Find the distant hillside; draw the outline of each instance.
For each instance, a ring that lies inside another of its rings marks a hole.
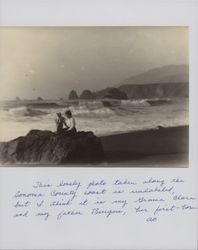
[[[171,65],[153,69],[146,72],[129,78],[120,83],[118,89],[126,94],[128,98],[137,99],[153,98],[176,97],[188,97],[189,91],[189,71],[187,65]],[[110,88],[106,88],[95,93],[96,98],[101,98],[105,97],[108,93]]]
[[[182,82],[188,82],[189,80],[189,66],[187,65],[169,65],[164,67],[156,68],[152,69],[141,74],[136,75],[129,78],[119,83],[118,86],[132,84],[142,84],[161,83],[170,83],[177,82],[175,83]]]

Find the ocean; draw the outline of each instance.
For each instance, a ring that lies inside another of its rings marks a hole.
[[[51,100],[39,101],[31,100],[19,101],[21,100],[0,102],[0,141],[7,141],[27,134],[32,129],[48,130],[55,131],[56,129],[55,121],[57,112],[61,112],[64,113],[67,109],[71,110],[76,120],[77,128],[78,131],[92,131],[99,136],[123,132],[134,131],[155,128],[159,126],[170,127],[184,125],[188,125],[188,98],[175,98],[173,99],[160,99],[128,100],[89,100],[91,101],[83,100],[77,101]]]

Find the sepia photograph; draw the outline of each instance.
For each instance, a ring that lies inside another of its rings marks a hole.
[[[0,166],[28,166],[61,166],[69,167],[76,166],[105,167],[157,167],[181,168],[188,167],[189,121],[189,31],[187,26],[117,26],[93,27],[0,27]]]

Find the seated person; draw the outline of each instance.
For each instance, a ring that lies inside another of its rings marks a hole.
[[[65,112],[66,118],[66,123],[67,127],[66,130],[66,134],[68,134],[72,135],[76,133],[77,132],[76,129],[76,124],[75,119],[74,119],[70,110],[69,110]]]
[[[64,131],[63,126],[64,126],[64,124],[67,129],[68,127],[66,123],[65,119],[60,112],[58,113],[56,113],[58,118],[56,119],[55,120],[57,128],[57,129],[56,133],[59,134],[63,132]]]

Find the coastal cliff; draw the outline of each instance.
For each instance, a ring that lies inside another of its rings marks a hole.
[[[130,84],[122,85],[118,88],[122,93],[126,94],[126,97],[130,99],[139,99],[160,98],[165,98],[184,97],[188,97],[189,93],[189,84],[184,82],[179,82],[181,83],[162,83],[142,84]],[[101,99],[99,98],[103,98],[108,95],[109,91],[109,88],[106,88],[95,93],[96,98]],[[112,97],[116,99],[116,95]],[[123,98],[121,99],[125,99],[127,98]]]
[[[131,85],[123,85],[119,87],[119,89],[126,93],[129,99],[140,99],[159,98],[165,98],[184,97],[188,97],[189,93],[189,84],[187,83],[153,83],[155,84],[151,84]]]

